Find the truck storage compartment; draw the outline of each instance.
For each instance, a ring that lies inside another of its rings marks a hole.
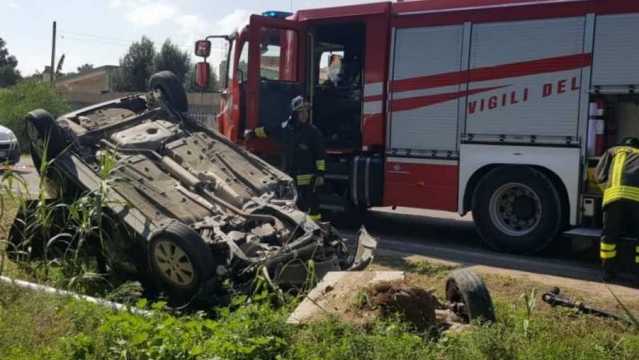
[[[599,15],[596,20],[593,65],[592,84],[596,87],[623,87],[639,85],[639,36],[639,14],[624,14],[620,15]]]
[[[477,141],[481,135],[506,136],[536,136],[540,143],[543,137],[555,138],[576,137],[578,133],[582,70],[590,65],[590,56],[584,53],[584,37],[585,21],[584,17],[479,24],[473,26],[470,54],[470,64],[465,133],[473,135]]]
[[[446,79],[461,78],[464,29],[462,25],[396,29],[392,74],[391,117],[389,121],[389,147],[392,152],[409,152],[415,154],[420,153],[432,156],[432,152],[439,152],[447,156],[449,152],[457,153],[459,108],[464,108],[466,84],[461,81],[446,81]]]

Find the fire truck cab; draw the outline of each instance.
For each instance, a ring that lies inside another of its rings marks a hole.
[[[211,39],[223,40],[227,49],[219,59],[217,72],[223,86],[216,126],[226,137],[273,161],[277,160],[277,144],[269,140],[244,139],[244,130],[279,126],[288,118],[290,98],[304,94],[312,104],[312,121],[324,134],[329,155],[324,207],[331,209],[364,209],[376,206],[401,206],[452,211],[462,215],[471,211],[483,240],[493,249],[516,253],[532,253],[542,250],[561,233],[596,237],[600,223],[601,191],[590,175],[600,153],[627,136],[639,136],[639,114],[635,90],[639,83],[639,2],[631,0],[598,1],[594,0],[434,0],[378,3],[306,10],[295,13],[270,12],[251,16],[249,24],[235,34],[207,38],[196,43],[196,54],[205,59],[197,65],[197,83],[207,86]]]

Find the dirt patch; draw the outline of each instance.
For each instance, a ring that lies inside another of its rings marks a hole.
[[[404,273],[399,271],[362,271],[360,272],[329,272],[322,280],[306,297],[290,316],[288,320],[289,324],[303,324],[320,320],[328,317],[332,317],[348,323],[366,328],[373,324],[377,319],[385,319],[398,317],[411,324],[416,329],[422,331],[437,331],[446,330],[462,322],[460,318],[442,305],[433,291],[426,287],[415,285],[405,278]]]
[[[359,310],[376,312],[383,317],[393,316],[396,314],[400,315],[402,319],[410,323],[418,329],[423,330],[437,326],[436,310],[442,306],[432,292],[422,288],[411,286],[404,280],[398,280],[396,281],[386,281],[374,284],[364,290],[362,295],[363,299],[359,305]]]

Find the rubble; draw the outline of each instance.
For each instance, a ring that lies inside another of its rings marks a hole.
[[[408,283],[403,272],[389,271],[329,272],[306,297],[288,318],[287,322],[291,324],[302,325],[332,317],[356,325],[366,327],[376,320],[393,317],[399,315],[401,319],[409,323],[418,331],[446,331],[452,333],[464,331],[470,327],[469,322],[473,320],[486,321],[494,321],[494,312],[488,291],[478,276],[466,270],[451,272],[446,282],[447,290],[447,297],[444,302],[437,299],[431,290],[413,286]],[[473,280],[465,282],[464,278]]]

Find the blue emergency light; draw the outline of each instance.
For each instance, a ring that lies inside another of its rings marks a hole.
[[[294,14],[290,12],[280,11],[269,10],[262,13],[262,16],[269,17],[284,19]]]

